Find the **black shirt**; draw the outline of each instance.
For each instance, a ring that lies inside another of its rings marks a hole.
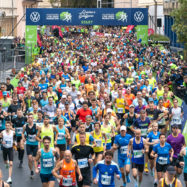
[[[18,104],[14,105],[16,104],[11,104],[8,108],[8,113],[11,113],[15,112],[16,113],[18,108],[20,108],[22,107]]]
[[[77,144],[79,145],[74,145],[71,150],[73,156],[74,154],[76,161],[77,161],[79,166],[81,170],[81,172],[84,171],[88,171],[90,169],[90,165],[88,161],[89,157],[94,154],[94,151],[91,145],[85,144],[87,145],[83,145]],[[82,165],[82,169],[81,167]],[[85,166],[87,167],[84,167]]]
[[[7,91],[10,91],[14,89],[13,85],[11,84],[7,85],[9,84],[6,84],[7,88]]]
[[[27,118],[23,116],[21,118],[17,117],[12,119],[12,121],[14,128],[21,127],[23,127],[26,122],[27,122]]]

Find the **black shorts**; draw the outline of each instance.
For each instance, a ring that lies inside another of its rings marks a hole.
[[[60,151],[65,151],[66,149],[66,144],[58,144],[54,146],[57,147],[58,147]]]
[[[55,177],[51,174],[41,174],[40,172],[40,176],[42,183],[47,183],[51,181],[55,181]]]
[[[162,164],[156,163],[156,168],[157,172],[164,172],[165,173],[167,169],[168,165],[169,164],[160,165]]]
[[[95,152],[95,154],[96,158],[99,154],[102,154],[102,156],[104,151],[99,151],[101,152]]]
[[[182,168],[179,163],[179,162],[177,158],[173,158],[173,161],[171,163],[172,166],[176,166],[178,168]]]
[[[8,161],[13,161],[13,148],[7,148],[3,147],[2,152],[3,150],[3,157],[4,161],[10,160]],[[8,160],[7,158],[8,156]]]
[[[132,162],[132,169],[135,168],[140,172],[143,173],[144,168],[144,164],[137,164]]]
[[[148,155],[149,160],[154,160],[154,157],[150,157],[152,156],[150,155],[153,149],[152,145],[151,147],[150,145]]]
[[[164,126],[166,125],[158,125],[158,129],[160,130],[166,127]]]
[[[38,149],[38,145],[32,145],[26,144],[26,149],[27,155],[32,155],[33,157],[37,157],[36,156]]]
[[[20,143],[20,142],[22,138],[21,136],[16,136],[16,142],[19,143]]]
[[[187,182],[187,173],[184,173],[184,181]]]
[[[78,179],[78,175],[76,175],[78,187],[82,187],[84,185],[92,186],[91,185],[92,182],[91,181],[92,177],[91,179],[91,173],[90,168],[89,170],[82,172],[81,170],[81,172],[83,179],[84,180],[80,181]]]
[[[119,119],[123,119],[124,113],[118,113],[116,114],[118,118]]]

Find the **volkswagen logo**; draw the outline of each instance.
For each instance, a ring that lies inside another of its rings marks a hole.
[[[134,19],[136,22],[140,22],[143,21],[144,17],[144,14],[140,11],[138,11],[134,13]]]
[[[40,14],[37,12],[32,12],[30,15],[30,20],[33,22],[38,22],[40,19]]]

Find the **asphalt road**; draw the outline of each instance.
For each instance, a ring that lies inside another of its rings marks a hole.
[[[12,179],[13,183],[12,182],[12,187],[38,187],[42,186],[41,183],[39,175],[35,175],[34,178],[35,179],[30,179],[30,172],[27,163],[27,158],[25,153],[23,168],[18,168],[18,164],[19,164],[17,157],[17,152],[14,152],[14,156],[13,171]],[[153,182],[154,178],[149,175],[145,175],[144,173],[143,178],[143,180],[141,186],[144,187],[153,187]],[[5,168],[3,161],[2,155],[2,151],[0,151],[0,168],[2,169],[3,173],[3,179],[6,181],[8,177],[8,169]],[[116,187],[120,187],[123,184],[121,179],[120,181],[116,179]],[[127,187],[133,187],[134,185],[132,177],[131,178],[131,183],[128,184]],[[183,177],[182,175],[180,178],[184,187]],[[118,160],[116,158],[117,154],[115,152],[114,161]],[[55,187],[58,187],[57,181]],[[91,185],[94,187],[97,185]]]

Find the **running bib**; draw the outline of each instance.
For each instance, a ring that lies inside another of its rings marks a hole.
[[[48,114],[50,118],[54,117],[54,112],[49,112]]]
[[[49,168],[53,167],[53,159],[51,158],[47,159],[43,159],[43,167],[45,168]]]
[[[58,136],[57,140],[63,140],[65,138],[65,134],[63,133],[59,133]]]
[[[172,119],[171,123],[172,121],[172,124],[181,124],[181,119],[177,118],[173,118],[175,119]]]
[[[5,141],[5,145],[8,147],[11,147],[12,145],[12,141]]]
[[[133,150],[134,158],[140,158],[144,155],[143,154],[142,150]]]
[[[159,157],[158,159],[158,163],[161,165],[166,165],[167,164],[167,160],[169,160],[165,157]]]
[[[83,168],[88,167],[88,159],[86,158],[82,159],[78,159],[78,164],[79,168]]]
[[[127,152],[128,146],[122,146],[120,149],[121,154],[127,154]]]
[[[98,139],[95,140],[96,144],[96,147],[101,147],[102,143],[102,140]]]
[[[16,133],[19,135],[21,135],[23,130],[23,127],[18,127],[20,128],[16,128]]]
[[[105,175],[101,175],[101,184],[106,185],[110,185],[111,183],[111,176]]]
[[[123,108],[118,108],[117,111],[119,113],[123,113],[124,108],[123,110]]]
[[[147,134],[147,129],[141,129],[141,136],[146,136]]]
[[[65,178],[63,176],[63,181],[62,182],[63,186],[72,186],[72,178],[69,178],[71,177]]]
[[[28,135],[28,141],[33,142],[37,141],[36,140],[35,137],[37,136],[35,135]]]
[[[41,127],[43,124],[44,123],[36,123],[37,125]]]

